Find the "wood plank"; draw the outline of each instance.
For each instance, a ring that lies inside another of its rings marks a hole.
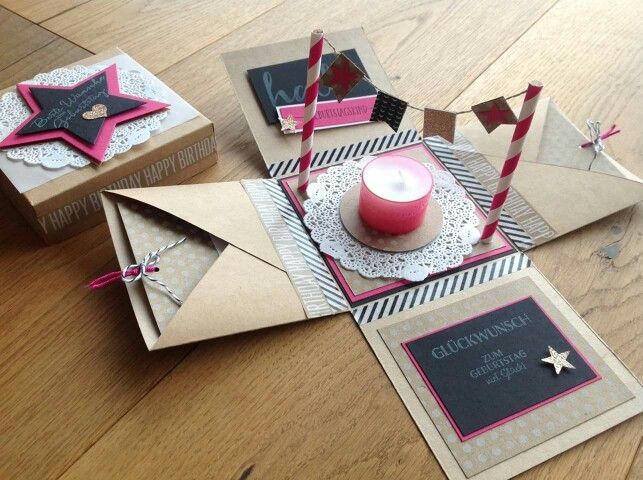
[[[61,13],[70,9],[78,6],[90,0],[49,0],[45,1],[39,0],[0,0],[0,4],[34,23],[40,23]]]
[[[164,0],[92,0],[44,22],[44,27],[94,53],[118,45],[154,73],[170,66],[283,2],[283,0],[264,0],[252,2],[252,9],[242,2],[231,2],[223,0],[196,0],[188,2],[168,2]]]
[[[20,82],[33,78],[36,74],[51,70],[60,66],[67,65],[73,63],[92,54],[91,53],[61,38],[55,38],[54,40],[41,48],[37,49],[17,62],[14,63],[0,71],[0,90]]]
[[[640,443],[636,458],[634,462],[631,466],[627,476],[627,480],[634,480],[638,479],[643,478],[643,449]]]
[[[27,20],[4,8],[0,7],[0,31],[2,34],[2,47],[0,50],[0,71],[36,50],[43,47],[56,39],[55,35]]]

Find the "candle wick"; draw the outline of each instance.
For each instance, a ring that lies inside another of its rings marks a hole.
[[[405,185],[405,181],[403,173],[401,169],[399,169],[397,170],[402,184],[403,186]]]

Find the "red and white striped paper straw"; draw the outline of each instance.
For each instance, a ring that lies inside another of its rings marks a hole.
[[[301,146],[299,164],[298,191],[306,192],[308,186],[311,160],[312,160],[314,131],[321,62],[321,58],[323,49],[324,35],[322,29],[315,29],[311,33],[306,86],[304,103],[305,109],[304,108],[303,130],[301,136]]]
[[[498,182],[496,191],[480,239],[482,243],[489,243],[496,230],[503,206],[508,196],[513,175],[521,156],[523,144],[530,127],[543,85],[538,81],[531,81],[527,88],[517,123],[515,127],[511,142]]]

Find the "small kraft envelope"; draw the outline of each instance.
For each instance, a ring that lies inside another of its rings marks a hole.
[[[533,241],[534,247],[600,219],[643,200],[643,184],[640,179],[620,165],[603,151],[594,158],[593,148],[580,148],[588,139],[568,120],[551,99],[543,99],[538,104],[530,131],[526,138],[520,162],[512,181],[511,190],[503,211],[520,224]],[[513,131],[513,125],[501,125],[489,135],[481,125],[476,123],[461,127],[451,150],[465,166],[489,192],[495,192],[498,175],[504,161]]]
[[[151,350],[339,313],[348,310],[344,297],[334,284],[327,267],[296,217],[281,216],[280,207],[287,213],[291,207],[275,180],[249,180],[249,181],[112,191],[103,193],[104,208],[121,268],[140,263],[146,255],[185,237],[184,242],[161,253],[157,271],[149,275],[159,282],[145,280],[126,283],[133,308],[147,347]],[[173,296],[183,302],[180,306]]]

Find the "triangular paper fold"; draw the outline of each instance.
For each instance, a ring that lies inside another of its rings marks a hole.
[[[201,184],[173,186],[172,188],[161,187],[121,190],[114,193],[121,196],[142,202],[159,209],[191,224],[282,270],[283,266],[272,243],[261,222],[255,208],[239,182],[225,182],[214,184]]]
[[[287,274],[283,271],[229,244],[201,280],[178,311],[152,348],[156,349],[263,328],[306,319],[304,310]]]
[[[594,150],[578,148],[587,139],[579,129],[569,121],[550,99],[542,99],[537,108],[532,125],[523,147],[521,159],[512,181],[512,189],[522,198],[522,202],[507,202],[504,211],[513,217],[535,241],[538,245],[593,222],[643,200],[643,185],[642,181],[603,152],[592,162]],[[453,152],[491,193],[495,193],[495,181],[490,181],[489,169],[485,167],[485,163],[494,169],[493,177],[497,179],[497,173],[502,167],[513,130],[512,125],[502,125],[489,135],[480,125],[470,124],[459,130],[466,140],[453,146]],[[546,236],[540,237],[528,228],[539,221],[533,215],[526,219],[520,219],[520,212],[531,209],[551,228]],[[619,137],[613,137],[610,142],[617,142]]]

